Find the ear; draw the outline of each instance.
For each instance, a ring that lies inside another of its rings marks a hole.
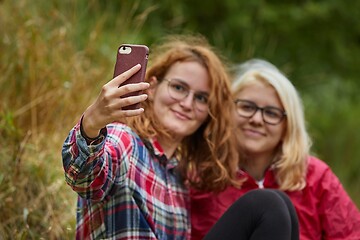
[[[156,77],[155,76],[151,76],[153,77],[150,77],[148,82],[150,83],[150,86],[147,91],[148,97],[149,100],[152,101],[154,97],[158,83],[159,83]]]

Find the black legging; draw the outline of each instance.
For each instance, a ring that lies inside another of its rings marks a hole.
[[[230,240],[234,239],[241,240],[299,240],[299,230],[297,214],[293,205],[287,195],[279,190],[269,189],[258,189],[250,191],[238,199],[223,215],[211,229],[204,239],[205,240]]]

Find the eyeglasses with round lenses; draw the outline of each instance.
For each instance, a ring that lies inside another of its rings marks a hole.
[[[168,82],[168,92],[170,97],[176,100],[180,101],[184,99],[192,92],[193,94],[193,103],[197,110],[202,111],[207,111],[208,109],[208,102],[209,94],[205,92],[197,92],[190,89],[188,85],[184,82],[178,79],[162,79]]]
[[[246,118],[250,118],[254,116],[258,110],[260,110],[262,114],[262,118],[265,123],[272,125],[276,125],[280,123],[285,117],[286,116],[286,112],[276,107],[272,107],[268,106],[263,108],[259,107],[253,102],[245,100],[241,100],[239,99],[235,101],[236,106],[236,110],[239,115]]]

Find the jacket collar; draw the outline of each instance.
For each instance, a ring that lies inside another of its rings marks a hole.
[[[271,165],[265,172],[264,177],[264,183],[263,181],[264,188],[278,188],[278,185],[276,181],[274,169]],[[238,174],[239,177],[242,178],[246,178],[246,180],[242,185],[242,187],[252,187],[256,186],[257,187],[258,185],[255,179],[244,169],[239,169]]]

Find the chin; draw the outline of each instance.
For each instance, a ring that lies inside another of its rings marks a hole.
[[[165,127],[170,131],[173,136],[177,138],[179,137],[183,138],[191,134],[187,131],[185,131],[184,126],[175,125],[171,124],[173,125],[166,125]]]
[[[255,154],[259,152],[261,152],[259,148],[255,147],[257,146],[252,143],[247,143],[249,144],[244,144],[243,147],[243,149],[245,149],[247,153]]]
[[[181,137],[183,138],[188,136],[192,134],[192,132],[183,131],[185,130],[183,129],[177,129],[173,131],[173,132],[176,136]]]

